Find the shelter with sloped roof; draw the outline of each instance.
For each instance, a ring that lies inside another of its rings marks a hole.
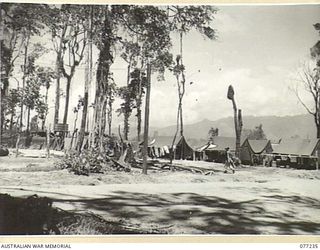
[[[241,147],[240,154],[240,159],[242,163],[247,164],[254,164],[256,158],[263,154],[268,154],[273,152],[272,146],[270,140],[265,140],[267,139],[261,140],[254,140],[246,139],[242,145]]]
[[[320,139],[315,138],[311,139],[305,139],[296,138],[292,139],[282,139],[279,144],[273,147],[273,153],[274,157],[278,160],[279,165],[283,165],[300,168],[316,168],[317,163],[318,164],[320,152]]]
[[[296,138],[292,139],[282,139],[280,143],[275,147],[273,153],[276,154],[288,155],[307,156],[314,156],[316,155],[316,151],[319,150],[319,139],[315,138],[316,139],[299,139]]]
[[[173,141],[174,136],[158,136],[154,138],[153,138],[149,144],[148,149],[149,147],[149,156],[153,157],[162,158],[170,158],[170,153]],[[173,145],[173,151],[174,159],[189,159],[189,160],[193,159],[193,149],[188,143],[184,136],[180,136],[175,139],[175,143]]]
[[[226,148],[230,148],[229,149],[232,154],[235,154],[235,149],[236,139],[235,137],[231,137],[215,136],[206,148],[202,149],[205,151],[206,159],[206,160],[210,161],[221,162],[225,162],[226,156],[225,152]],[[246,138],[242,137],[240,141],[240,145],[242,145]]]

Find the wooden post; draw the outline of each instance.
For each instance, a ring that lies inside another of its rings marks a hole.
[[[149,117],[150,101],[151,81],[151,67],[149,63],[148,62],[147,69],[147,77],[146,96],[145,113],[144,132],[143,152],[143,169],[142,173],[145,174],[147,174],[147,166],[148,146],[148,142],[149,122]]]

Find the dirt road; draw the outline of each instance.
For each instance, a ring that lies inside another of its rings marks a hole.
[[[310,234],[320,234],[320,193],[319,189],[320,179],[320,171],[313,171],[257,167],[240,168],[235,174],[223,174],[223,166],[219,164],[203,163],[215,170],[214,175],[210,176],[180,172],[149,172],[149,176],[142,176],[140,172],[99,174],[88,176],[76,176],[64,170],[58,170],[52,167],[52,161],[36,159],[31,165],[20,157],[20,160],[9,158],[6,163],[0,161],[0,192],[18,196],[26,196],[35,194],[52,198],[55,206],[68,210],[89,211],[100,215],[108,220],[123,220],[141,227],[162,227],[172,234]],[[179,162],[185,164],[192,164],[189,162]]]

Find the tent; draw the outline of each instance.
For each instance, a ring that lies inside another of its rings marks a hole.
[[[241,147],[240,156],[241,162],[245,164],[249,164],[251,165],[257,162],[257,161],[260,162],[260,156],[263,154],[268,154],[272,152],[273,151],[270,140],[252,140],[246,139],[242,145]]]
[[[150,142],[148,146],[148,153],[150,157],[165,158],[170,158],[170,153],[172,145],[173,140],[173,136],[158,136],[150,140]],[[189,160],[193,159],[193,150],[189,145],[186,140],[184,136],[180,137],[177,137],[173,146],[173,149],[174,159],[189,159]]]

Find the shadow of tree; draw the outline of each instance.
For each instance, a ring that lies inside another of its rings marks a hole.
[[[194,193],[152,194],[119,191],[98,199],[54,199],[55,202],[69,203],[90,211],[99,213],[105,218],[119,219],[129,223],[167,226],[171,226],[174,233],[185,234],[274,234],[278,235],[289,234],[312,234],[320,232],[320,223],[302,217],[301,214],[297,213],[297,209],[316,209],[319,215],[320,206],[318,200],[308,197],[273,195],[267,195],[263,196],[259,199],[248,200],[239,202],[215,196],[204,196]],[[277,209],[276,204],[285,205]]]

